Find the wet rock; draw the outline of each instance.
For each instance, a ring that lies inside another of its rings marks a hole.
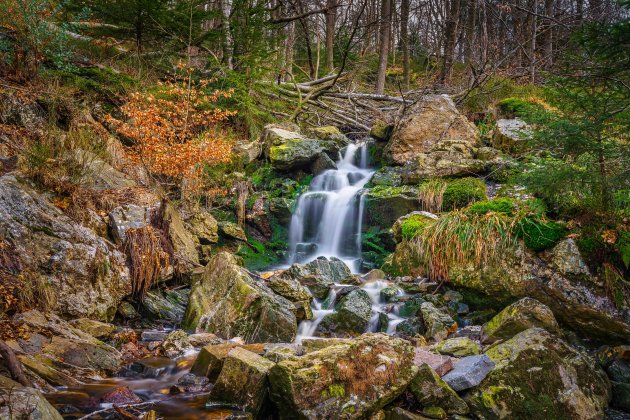
[[[603,371],[587,356],[578,352],[559,338],[540,328],[531,328],[518,334],[512,338],[491,348],[486,353],[496,365],[490,374],[466,398],[473,414],[483,418],[527,418],[533,413],[545,413],[545,418],[568,419],[572,418],[589,419],[602,418],[610,397],[610,385]]]
[[[441,378],[455,391],[460,391],[477,386],[490,372],[495,367],[495,362],[486,355],[478,355],[465,357],[456,361],[452,370]]]
[[[200,244],[205,245],[210,245],[218,242],[218,223],[214,217],[208,212],[202,211],[198,211],[193,214],[194,215],[185,221],[190,231]]]
[[[320,153],[315,160],[311,165],[311,172],[316,176],[328,170],[333,169],[337,169],[335,162],[325,153]]]
[[[14,247],[13,256],[22,270],[32,272],[34,284],[38,285],[33,291],[38,299],[48,298],[54,313],[73,318],[81,317],[108,321],[112,319],[120,302],[132,290],[124,256],[109,242],[98,236],[91,230],[76,223],[25,182],[11,175],[5,175],[0,178],[0,227],[5,241]]]
[[[235,343],[224,343],[220,344],[211,344],[202,348],[198,354],[192,366],[190,372],[198,376],[208,377],[212,383],[215,381],[221,371],[225,359],[230,351],[237,347],[242,347],[249,351],[259,354],[264,354],[264,345],[256,344],[247,345]]]
[[[335,306],[335,311],[325,316],[319,325],[317,330],[336,335],[339,334],[360,334],[366,331],[371,318],[372,308],[372,301],[367,292],[361,289],[357,289],[352,291],[342,298]]]
[[[365,210],[364,214],[365,220],[365,226],[375,227],[388,230],[401,217],[420,209],[420,203],[418,199],[418,191],[416,187],[406,185],[401,187],[380,186],[376,186],[365,191],[363,195]]]
[[[385,272],[383,270],[379,269],[373,269],[366,273],[363,277],[366,282],[385,279],[387,276]]]
[[[170,333],[162,343],[161,345],[161,349],[164,355],[170,358],[174,358],[183,355],[184,353],[193,349],[193,347],[188,339],[188,335],[182,330],[177,330]]]
[[[101,339],[106,338],[114,332],[116,328],[114,325],[105,323],[98,321],[85,318],[81,318],[70,321],[70,325],[92,336],[93,337]]]
[[[183,324],[185,328],[199,332],[211,332],[224,339],[243,337],[246,342],[293,342],[297,329],[297,321],[294,313],[295,307],[286,299],[275,294],[263,284],[252,279],[246,271],[238,265],[235,256],[222,251],[209,262],[199,282],[194,284],[191,291]]]
[[[193,347],[201,347],[203,346],[220,344],[224,341],[219,338],[214,334],[210,333],[198,333],[196,334],[192,334],[188,336],[188,340]]]
[[[100,400],[102,403],[106,403],[120,405],[125,405],[141,403],[142,399],[135,394],[129,387],[125,386],[121,387],[118,387],[102,396]]]
[[[305,265],[297,264],[293,264],[290,268],[278,275],[282,278],[289,278],[297,281],[308,288],[315,297],[319,299],[325,299],[335,283],[343,283],[350,280],[353,276],[347,265],[342,261],[334,257],[329,259],[325,257],[319,257]]]
[[[565,276],[580,279],[592,279],[588,267],[584,261],[575,241],[571,238],[568,238],[559,242],[549,253],[550,264],[556,271]]]
[[[510,338],[520,332],[533,327],[540,327],[552,332],[559,332],[559,327],[552,311],[547,306],[532,298],[525,297],[504,309],[483,326],[482,334],[484,343],[491,343],[500,339]]]
[[[219,232],[226,237],[231,239],[235,239],[243,241],[247,241],[247,237],[245,231],[235,223],[226,221],[218,223],[219,228]]]
[[[178,385],[183,388],[187,392],[201,392],[208,388],[208,385],[211,383],[207,377],[201,377],[190,373],[181,377],[178,381]]]
[[[339,343],[300,357],[290,358],[280,362],[271,368],[269,375],[271,386],[271,397],[282,416],[288,418],[300,417],[324,419],[333,418],[365,418],[378,411],[402,393],[415,375],[417,369],[413,365],[413,349],[406,341],[381,334],[365,334],[349,343]]]
[[[40,391],[33,388],[23,386],[4,376],[0,376],[0,418],[5,419],[54,420],[62,420],[63,418],[55,408],[47,401]]]
[[[427,95],[414,105],[397,125],[390,140],[385,149],[385,155],[392,162],[399,165],[403,165],[414,160],[419,154],[428,150],[434,145],[446,140],[458,140],[473,144],[477,143],[479,139],[478,131],[474,125],[466,119],[464,115],[460,114],[451,99],[446,95]]]
[[[152,342],[157,341],[161,342],[164,341],[169,334],[169,332],[167,331],[148,330],[146,331],[142,331],[141,336],[141,340],[147,342]]]
[[[387,288],[383,288],[380,292],[380,298],[385,302],[389,302],[393,300],[402,293],[402,290],[396,287],[385,287]]]
[[[418,372],[409,385],[409,389],[420,404],[425,407],[441,407],[449,414],[467,414],[469,410],[467,405],[447,383],[427,364],[423,364],[418,367]]]
[[[181,322],[185,313],[188,296],[190,289],[181,289],[179,290],[151,290],[147,292],[143,300],[142,305],[150,314],[159,319],[168,320],[176,324]]]
[[[123,244],[126,239],[126,232],[130,229],[141,228],[150,225],[152,220],[159,209],[159,202],[152,206],[141,206],[133,204],[128,204],[117,207],[108,213],[110,233],[117,244]]]
[[[453,369],[453,358],[446,356],[435,354],[419,348],[415,348],[414,363],[416,366],[420,366],[426,363],[433,370],[441,377]]]
[[[421,304],[420,310],[422,314],[422,318],[426,329],[425,335],[427,338],[431,338],[437,341],[443,340],[450,334],[456,331],[457,327],[457,323],[447,314],[436,308],[432,302],[425,302]]]
[[[259,355],[242,348],[236,347],[229,352],[224,362],[223,367],[209,395],[209,401],[232,404],[250,413],[255,417],[262,411],[268,393],[267,374],[275,364]]]
[[[458,357],[477,355],[481,353],[480,345],[469,338],[465,337],[457,337],[455,338],[450,338],[441,342],[436,345],[436,350],[441,354],[443,354]]]
[[[524,150],[527,143],[532,138],[532,130],[530,126],[522,120],[518,118],[512,119],[498,119],[495,126],[492,137],[492,146],[506,153],[512,153]]]

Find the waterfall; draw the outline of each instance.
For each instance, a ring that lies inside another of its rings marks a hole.
[[[369,167],[367,143],[359,144],[350,144],[336,163],[337,168],[328,170],[316,176],[312,181],[307,192],[300,196],[290,224],[289,241],[289,262],[308,262],[319,256],[336,257],[344,261],[354,272],[358,272],[360,267],[361,241],[361,234],[363,214],[363,202],[360,193],[375,171]]]

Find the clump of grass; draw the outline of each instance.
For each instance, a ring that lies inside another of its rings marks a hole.
[[[474,202],[488,199],[487,198],[486,193],[486,187],[484,183],[481,179],[469,177],[470,178],[462,178],[449,181],[447,186],[443,193],[442,205],[445,210],[458,209],[466,206]]]
[[[428,218],[424,216],[420,215],[413,215],[408,218],[401,223],[401,235],[404,240],[410,240],[414,238],[420,234],[424,229],[427,226]]]
[[[422,209],[425,211],[435,213],[441,212],[443,203],[444,194],[449,184],[444,180],[436,177],[421,185],[419,191],[419,199],[422,205]]]
[[[510,198],[504,197],[496,198],[492,200],[487,200],[476,202],[469,206],[467,211],[472,214],[485,214],[489,212],[495,212],[502,213],[507,215],[511,215],[515,212],[515,207],[514,200]]]
[[[161,237],[158,231],[150,225],[145,227],[129,229],[126,233],[127,237],[125,245],[125,250],[128,257],[131,277],[132,281],[132,296],[138,300],[142,301],[148,290],[159,280],[162,270],[168,267],[169,263],[169,255],[163,250]]]

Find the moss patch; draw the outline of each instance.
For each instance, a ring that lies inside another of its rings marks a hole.
[[[486,187],[484,183],[481,179],[469,177],[471,178],[463,178],[450,181],[443,195],[443,208],[446,210],[450,210],[464,207],[476,201],[486,200]]]

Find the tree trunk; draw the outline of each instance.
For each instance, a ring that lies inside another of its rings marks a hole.
[[[545,23],[544,50],[544,58],[546,67],[551,67],[553,63],[553,25],[550,19],[554,17],[555,1],[553,0],[545,0],[545,14],[548,18]]]
[[[383,94],[384,90],[388,60],[391,28],[391,15],[392,7],[391,0],[382,0],[381,6],[380,29],[380,34],[379,39],[380,43],[379,58],[379,63],[377,79],[375,92],[378,94]]]
[[[31,383],[26,376],[22,368],[22,364],[20,362],[17,358],[12,348],[6,344],[3,340],[0,340],[0,354],[4,360],[6,366],[13,379],[18,382],[24,386],[28,387],[32,387]]]
[[[443,55],[442,66],[439,77],[439,81],[441,84],[445,84],[450,76],[452,67],[458,33],[458,29],[461,11],[461,0],[450,0],[446,22],[445,39]]]
[[[328,9],[325,16],[326,26],[325,42],[326,56],[326,67],[328,72],[331,73],[334,71],[334,39],[336,19],[337,10],[335,6],[337,5],[337,0],[327,0],[327,5]]]
[[[410,73],[409,42],[408,22],[409,22],[409,0],[401,0],[400,35],[402,54],[403,78],[403,82],[405,90],[409,90],[410,86]]]

